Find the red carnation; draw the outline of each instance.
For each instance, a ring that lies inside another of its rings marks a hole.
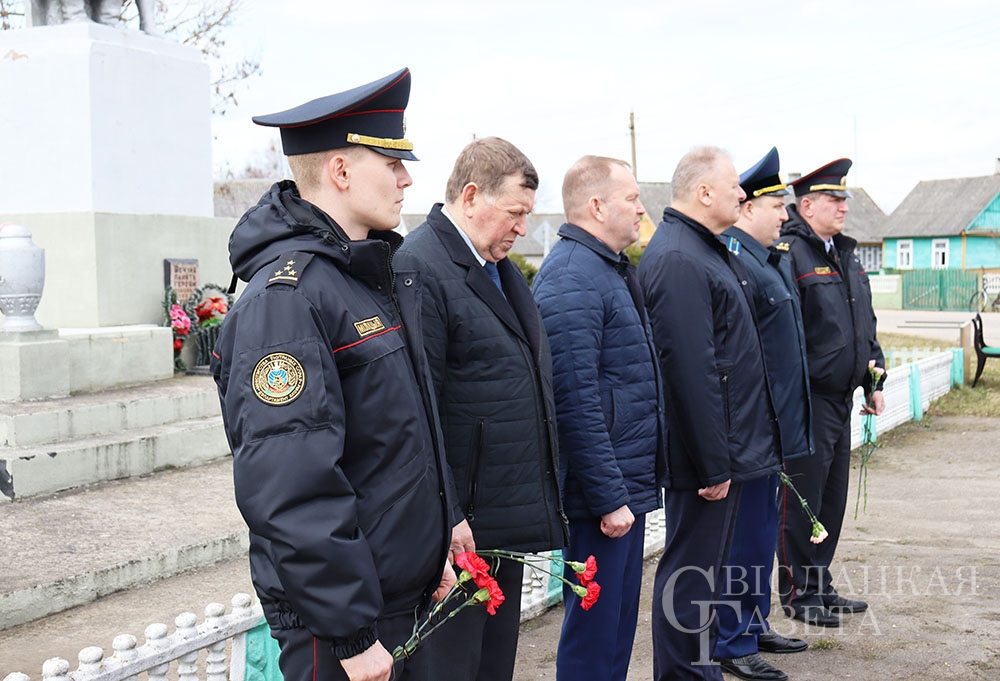
[[[581,606],[584,610],[588,610],[597,602],[600,591],[600,587],[598,583],[594,582],[587,583],[587,591],[586,596],[583,597],[581,601]]]
[[[479,586],[489,589],[489,600],[485,603],[488,614],[492,616],[496,614],[496,608],[504,602],[505,597],[495,579],[489,578],[488,582]]]
[[[208,299],[197,305],[194,309],[198,318],[199,322],[203,324],[207,321],[218,316],[224,316],[227,312],[227,306],[225,300],[221,297],[209,297]]]
[[[475,553],[471,552],[463,552],[456,555],[455,563],[461,569],[467,571],[479,587],[485,586],[479,581],[484,577],[492,579],[489,572],[489,566],[487,562]]]
[[[584,570],[575,574],[582,585],[587,586],[592,582],[597,570],[596,558],[592,555],[587,557]]]
[[[175,338],[173,344],[174,351],[179,351],[182,349],[184,340],[180,338]]]

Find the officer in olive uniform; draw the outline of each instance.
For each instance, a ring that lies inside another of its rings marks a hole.
[[[768,249],[780,237],[780,228],[788,218],[784,199],[790,192],[779,176],[779,154],[774,147],[759,162],[740,176],[740,184],[746,195],[736,225],[726,230],[720,238],[745,267],[755,308],[755,318],[764,353],[766,375],[778,419],[783,460],[813,454],[805,339],[797,290],[787,254]],[[807,649],[805,640],[785,638],[770,630],[767,621],[770,610],[770,584],[778,522],[778,477],[776,473],[744,483],[739,505],[734,536],[726,569],[730,593],[722,595],[727,604],[718,608],[720,634],[713,654],[725,671],[751,681],[782,681],[788,677],[757,653],[793,653]]]
[[[780,600],[787,615],[810,624],[833,627],[841,625],[841,614],[861,612],[868,608],[864,601],[845,598],[833,588],[830,567],[838,542],[847,501],[850,461],[850,413],[854,390],[861,385],[866,396],[865,413],[881,414],[885,407],[881,389],[885,379],[883,355],[878,341],[869,280],[855,252],[857,241],[841,233],[848,210],[846,176],[852,162],[848,159],[838,159],[791,183],[796,199],[775,249],[789,254],[799,294],[807,348],[815,455],[787,461],[786,471],[830,535],[821,544],[810,543],[811,524],[799,505],[785,493],[781,502],[778,547]],[[871,366],[879,376],[872,377]]]
[[[279,127],[283,149],[296,180],[276,183],[239,221],[229,241],[233,272],[249,284],[227,316],[213,354],[212,369],[219,391],[227,435],[233,452],[236,501],[250,529],[250,571],[268,623],[281,648],[280,667],[285,680],[388,679],[393,664],[390,651],[409,637],[416,610],[454,584],[454,572],[445,565],[450,536],[442,444],[427,362],[422,350],[417,298],[420,282],[415,273],[393,272],[390,258],[402,239],[396,233],[404,188],[412,181],[401,161],[416,159],[403,135],[403,112],[409,97],[410,73],[406,68],[383,79],[276,114],[254,118],[258,124]],[[419,654],[397,667],[397,678],[427,679],[426,665]]]

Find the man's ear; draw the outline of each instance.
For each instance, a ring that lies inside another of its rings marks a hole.
[[[597,197],[590,197],[587,204],[588,210],[592,218],[600,223],[604,223],[606,219],[606,214],[601,200]]]
[[[741,213],[749,220],[752,220],[753,216],[754,206],[753,202],[749,200],[742,202],[740,209]]]
[[[477,185],[473,182],[468,182],[463,188],[461,194],[461,202],[463,210],[468,217],[469,214],[469,208],[478,200],[482,200],[482,195]]]
[[[328,159],[325,165],[325,171],[332,184],[337,188],[341,190],[347,190],[350,186],[350,177],[349,158],[345,155],[334,152]]]
[[[702,183],[697,186],[696,191],[696,198],[699,203],[706,207],[712,206],[712,198],[711,189],[708,184]]]

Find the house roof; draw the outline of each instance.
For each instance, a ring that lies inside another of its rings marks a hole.
[[[1000,174],[979,177],[920,181],[887,219],[882,235],[887,238],[949,236],[961,234],[1000,194]]]
[[[887,217],[865,190],[860,188],[850,188],[854,198],[850,199],[850,211],[845,229],[845,233],[863,244],[870,243],[880,243],[882,239],[881,235]],[[670,182],[639,182],[640,196],[647,214],[654,226],[662,220],[663,210],[672,202],[672,190]]]
[[[852,198],[848,200],[849,211],[845,223],[844,234],[853,238],[861,244],[874,244],[882,242],[888,217],[863,188],[850,187]]]
[[[667,182],[639,182],[640,197],[647,214],[654,226],[659,224],[662,221],[664,209],[669,206],[672,200],[672,194],[671,183]]]

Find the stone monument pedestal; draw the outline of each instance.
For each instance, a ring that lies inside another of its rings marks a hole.
[[[68,396],[70,392],[70,381],[69,344],[54,330],[32,330],[34,331],[0,332],[0,402],[31,400]]]

